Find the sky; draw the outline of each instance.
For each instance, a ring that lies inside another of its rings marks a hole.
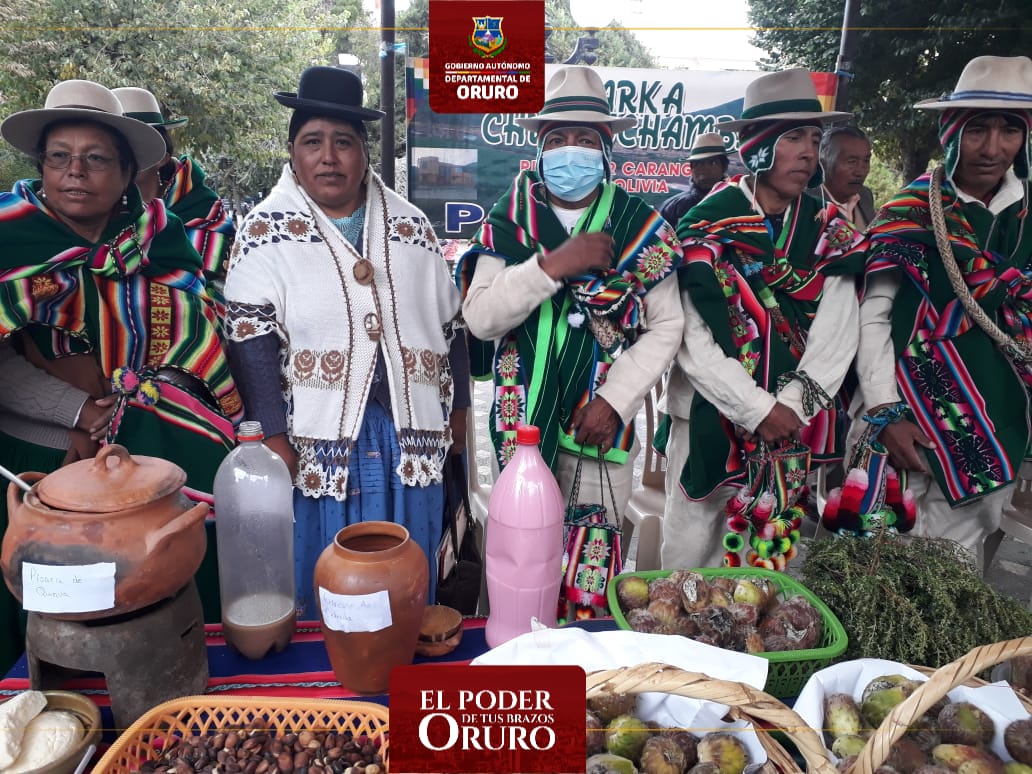
[[[749,28],[746,0],[720,0],[710,3],[661,0],[572,0],[571,5],[575,18],[580,23],[602,24],[601,19],[610,16],[632,32],[654,54],[660,66],[681,69],[758,69],[756,61],[763,53],[747,42],[753,33]],[[598,16],[596,21],[585,22],[578,18],[585,13]]]

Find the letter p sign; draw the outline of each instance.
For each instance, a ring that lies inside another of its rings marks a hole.
[[[449,234],[456,234],[462,232],[463,228],[481,223],[485,216],[485,211],[479,204],[467,202],[445,202],[445,231]]]

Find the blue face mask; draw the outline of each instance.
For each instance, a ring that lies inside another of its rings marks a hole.
[[[604,177],[604,157],[602,151],[597,149],[573,146],[565,146],[542,152],[541,157],[542,174],[546,185],[550,192],[567,202],[576,202],[586,197],[597,187]]]

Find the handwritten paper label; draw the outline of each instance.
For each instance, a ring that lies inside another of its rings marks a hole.
[[[342,595],[333,593],[319,586],[320,602],[324,624],[332,630],[344,632],[373,632],[382,630],[392,625],[392,619],[388,591],[382,590],[371,594],[359,595]]]
[[[54,566],[23,562],[22,569],[23,608],[28,611],[48,613],[77,613],[109,610],[115,606],[115,579],[116,563],[108,562],[77,566]]]

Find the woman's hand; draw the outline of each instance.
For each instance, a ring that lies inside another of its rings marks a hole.
[[[891,464],[898,469],[903,469],[928,473],[929,469],[924,455],[917,447],[922,447],[926,449],[935,449],[936,445],[920,429],[916,424],[905,419],[886,425],[880,432],[878,439],[888,450]]]
[[[601,232],[588,232],[574,235],[546,256],[539,258],[539,263],[547,275],[554,280],[561,280],[608,269],[612,266],[614,251],[614,241],[611,235]]]
[[[292,481],[296,478],[298,470],[298,463],[297,454],[285,433],[281,433],[264,439],[264,444],[271,450],[280,456],[286,464],[291,476]]]
[[[460,455],[466,450],[467,432],[467,409],[455,409],[451,412],[449,421],[451,436],[451,445],[449,449],[449,454],[454,455]]]
[[[92,441],[99,441],[105,438],[109,424],[117,403],[117,399],[113,394],[97,399],[88,398],[81,408],[75,428],[88,434]]]
[[[571,426],[575,432],[575,441],[582,446],[597,446],[603,454],[609,451],[612,447],[616,432],[620,423],[620,417],[604,398],[596,397],[585,406],[574,414]]]

